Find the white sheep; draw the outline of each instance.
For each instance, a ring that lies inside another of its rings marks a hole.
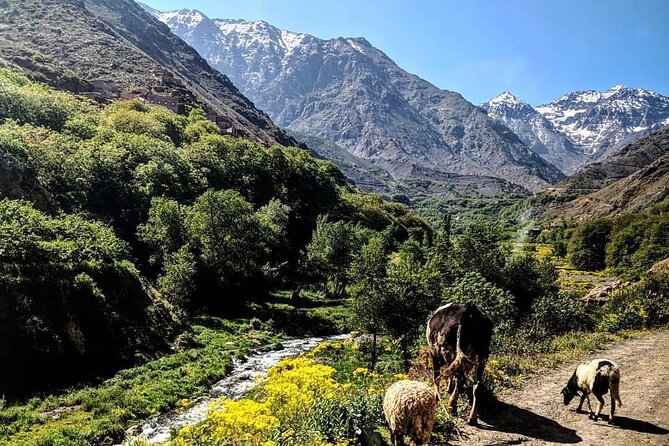
[[[436,414],[437,404],[437,396],[434,390],[428,385],[422,382],[407,380],[403,380],[394,383],[386,392],[383,403],[383,411],[390,430],[392,446],[404,446],[404,436],[408,435],[414,445],[427,445],[431,436]]]
[[[620,372],[617,366],[611,361],[607,359],[596,359],[579,365],[568,382],[566,387],[562,391],[565,406],[569,404],[575,396],[581,392],[581,399],[577,411],[581,413],[583,402],[587,399],[590,418],[597,421],[604,405],[604,401],[603,397],[610,389],[611,397],[611,408],[610,417],[608,423],[613,425],[616,406],[616,401],[620,407],[622,404],[619,393],[620,376]],[[589,397],[590,393],[594,394],[598,401],[598,406],[597,411],[593,413]]]

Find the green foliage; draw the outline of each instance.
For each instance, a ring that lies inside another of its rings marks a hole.
[[[575,267],[583,269],[598,270],[608,267],[621,276],[633,279],[637,279],[644,273],[656,262],[665,258],[669,257],[669,214],[666,210],[666,204],[660,203],[644,213],[623,215],[607,220],[595,220],[580,224],[573,232],[568,248],[570,260]]]
[[[625,329],[636,329],[669,325],[669,274],[666,270],[648,276],[635,285],[627,287],[613,294],[603,308],[600,323],[600,328],[606,331],[613,332]]]
[[[154,262],[163,262],[164,274],[159,281],[162,291],[171,296],[173,301],[191,305],[194,298],[202,302],[211,302],[211,292],[238,289],[252,281],[263,277],[263,267],[271,261],[272,250],[284,241],[288,209],[276,200],[257,211],[237,192],[232,190],[216,191],[211,190],[199,196],[191,206],[183,206],[171,200],[154,199],[147,223],[139,227],[138,236],[152,249]]]
[[[554,265],[549,260],[537,260],[535,256],[530,254],[525,254],[510,258],[503,270],[503,288],[509,291],[515,297],[515,304],[520,316],[529,314],[535,299],[548,296],[554,296],[558,290],[557,281],[558,277],[558,273]]]
[[[55,379],[68,361],[76,366],[92,360],[95,368],[103,368],[136,350],[164,348],[164,337],[169,337],[175,326],[168,309],[147,288],[130,262],[127,246],[107,226],[72,215],[49,217],[34,209],[26,202],[2,200],[0,204],[0,287],[3,291],[0,297],[0,321],[5,333],[0,339],[0,360],[12,366],[2,368],[0,383],[12,383],[7,389],[0,384],[0,392],[14,392],[41,371],[34,369],[35,364],[52,367],[52,375]],[[152,321],[158,325],[146,330],[138,330],[132,337],[118,339],[117,333],[131,333],[139,321],[150,326]]]
[[[403,207],[357,193],[332,163],[315,158],[303,149],[275,147],[267,148],[254,142],[222,136],[202,111],[192,111],[189,116],[179,116],[163,108],[150,106],[134,101],[119,101],[99,109],[64,93],[58,93],[11,71],[2,70],[0,80],[7,92],[5,108],[15,121],[0,123],[0,171],[11,178],[3,192],[37,201],[42,208],[81,213],[110,223],[120,236],[127,240],[139,264],[152,279],[163,273],[161,284],[175,287],[175,266],[185,264],[169,257],[187,243],[196,263],[196,283],[205,278],[207,291],[235,287],[261,276],[275,284],[284,283],[288,280],[300,282],[297,258],[309,241],[319,215],[329,214],[332,222],[346,221],[348,225],[384,230],[389,227],[401,228],[393,237],[402,241],[413,227],[428,232],[427,225]],[[339,268],[336,292],[340,294],[347,281]],[[44,111],[45,117],[33,116],[31,111],[35,106]],[[228,190],[224,198],[213,193]],[[55,104],[52,108],[44,106],[44,101]],[[175,302],[189,299],[173,297]]]
[[[609,240],[612,228],[612,224],[610,220],[604,219],[599,219],[586,222],[578,226],[573,232],[568,245],[569,259],[573,266],[580,269],[592,271],[598,271],[604,269],[605,265],[605,260],[606,246]]]
[[[573,228],[564,221],[561,225],[549,230],[543,230],[536,240],[541,243],[547,243],[552,245],[552,255],[560,258],[564,258],[568,255],[567,247],[571,234]]]
[[[432,258],[428,258],[424,248],[413,239],[409,239],[401,245],[398,257],[389,262],[384,301],[385,325],[385,331],[395,339],[400,339],[405,358],[407,362],[409,349],[420,335],[420,328],[425,322],[430,313],[437,307],[440,299],[441,287],[440,274],[437,262]]]
[[[164,297],[177,308],[186,308],[194,297],[197,289],[196,279],[197,265],[194,257],[188,245],[185,245],[174,252],[169,253],[164,264],[164,272],[158,279],[157,283]]]
[[[244,309],[245,302],[262,298],[270,289],[308,282],[297,262],[313,235],[319,215],[330,215],[329,222],[344,231],[340,241],[351,245],[343,251],[331,243],[331,265],[321,262],[319,269],[334,280],[339,295],[348,282],[348,267],[372,231],[383,231],[393,247],[414,233],[428,241],[431,228],[404,207],[356,191],[331,162],[314,158],[305,149],[273,147],[220,135],[217,127],[198,110],[185,117],[134,101],[120,101],[104,106],[51,89],[11,70],[0,69],[0,193],[5,197],[26,199],[51,216],[35,211],[26,204],[2,204],[1,212],[13,216],[1,222],[2,290],[0,301],[0,357],[24,369],[36,371],[57,361],[51,382],[75,381],[81,376],[97,375],[165,348],[188,311]],[[349,324],[341,306],[331,310],[313,309],[327,314],[295,314],[304,321],[326,321],[317,328],[337,329]],[[1,380],[20,390],[26,382]],[[29,382],[30,374],[15,373]],[[159,286],[162,297],[151,285]]]
[[[348,273],[354,256],[360,249],[366,237],[361,227],[343,221],[329,222],[327,216],[320,216],[317,221],[311,241],[306,248],[306,257],[305,262],[307,266],[324,285],[325,293],[337,297],[342,296],[349,280]]]
[[[546,295],[539,298],[533,303],[531,317],[528,321],[531,328],[531,332],[536,339],[544,339],[556,335],[560,335],[572,331],[591,331],[594,327],[593,319],[587,308],[580,299],[581,296],[577,293],[560,292],[560,293]]]
[[[453,285],[446,290],[444,303],[463,303],[474,304],[490,317],[498,331],[508,331],[513,325],[516,318],[517,311],[514,298],[509,292],[499,288],[489,281],[478,272],[469,272],[456,281]]]
[[[70,95],[53,91],[44,85],[31,82],[27,76],[6,68],[0,68],[0,122],[8,120],[14,120],[21,124],[27,123],[39,126],[43,126],[57,131],[62,130],[69,117],[76,113],[85,113],[92,110],[93,106]]]
[[[370,361],[371,368],[375,369],[377,358],[377,335],[383,332],[387,309],[386,306],[387,290],[385,285],[389,256],[386,238],[377,235],[373,237],[362,248],[360,253],[351,266],[351,275],[354,283],[351,289],[352,300],[351,307],[356,328],[373,335],[373,342]]]
[[[489,281],[497,282],[508,255],[508,250],[502,245],[503,235],[499,227],[481,222],[482,221],[476,221],[466,228],[462,236],[457,239],[453,255],[460,273],[472,271],[478,273]]]

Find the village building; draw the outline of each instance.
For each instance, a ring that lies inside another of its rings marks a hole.
[[[206,116],[212,122],[216,123],[219,128],[221,133],[226,134],[233,136],[237,136],[238,132],[235,124],[232,119],[228,118],[229,117],[219,115],[215,113],[211,113]]]
[[[132,92],[124,92],[120,94],[119,98],[122,100],[136,100],[142,102],[146,102],[146,99],[140,94],[142,93]]]
[[[93,92],[98,93],[101,97],[106,98],[119,98],[121,91],[116,87],[112,84],[103,80],[95,80],[92,82],[93,88]]]
[[[169,95],[163,95],[152,93],[146,94],[146,99],[147,103],[154,105],[159,105],[165,107],[174,112],[179,114],[180,108],[180,103],[179,98]]]

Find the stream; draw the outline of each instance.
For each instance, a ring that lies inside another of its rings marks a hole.
[[[248,393],[261,377],[265,375],[269,369],[285,358],[296,356],[306,353],[325,341],[346,339],[350,335],[332,335],[334,336],[315,337],[292,340],[283,342],[282,349],[253,354],[243,361],[237,360],[229,374],[211,387],[208,396],[198,399],[192,407],[183,410],[160,415],[144,423],[137,434],[125,439],[124,444],[129,444],[134,440],[142,439],[151,444],[161,443],[169,439],[173,431],[178,430],[186,426],[197,424],[205,420],[210,408],[211,403],[221,398],[238,399]]]

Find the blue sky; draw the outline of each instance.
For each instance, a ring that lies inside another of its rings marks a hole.
[[[309,33],[322,38],[363,36],[391,57],[403,68],[424,78],[439,87],[459,92],[471,102],[480,103],[506,90],[534,105],[547,102],[567,92],[588,89],[605,90],[616,84],[647,88],[669,96],[669,0],[394,0],[199,0],[143,0],[147,4],[161,10],[184,8],[199,9],[210,17],[264,20],[283,29]]]

